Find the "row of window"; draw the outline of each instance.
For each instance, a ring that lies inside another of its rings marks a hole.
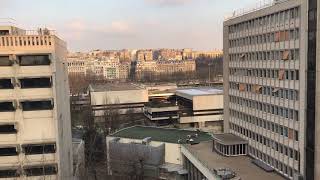
[[[18,56],[16,61],[11,60],[9,56],[0,56],[0,67],[3,66],[11,66],[15,63],[21,66],[35,66],[46,65],[50,65],[51,63],[51,59],[50,61],[49,55],[25,55],[21,56]]]
[[[52,86],[51,77],[46,77],[42,78],[29,78],[19,79],[17,80],[13,78],[1,79],[0,80],[0,89],[12,89],[16,86],[20,87],[21,89],[34,88],[51,88]]]
[[[19,169],[4,169],[0,170],[0,178],[17,178],[21,176],[19,175],[25,175],[28,177],[37,176],[52,175],[56,175],[58,171],[57,165],[45,165],[43,166],[35,166],[25,167],[24,166],[23,171]]]
[[[272,78],[282,80],[299,80],[299,70],[289,70],[279,69],[281,70],[275,69],[257,69],[239,68],[230,68],[229,71],[230,75],[243,76],[255,77],[268,78]]]
[[[54,106],[53,100],[45,100],[41,101],[26,101],[20,102],[20,104],[19,106],[17,105],[13,102],[0,102],[0,112],[14,112],[17,108],[21,108],[24,111],[30,111],[47,110],[52,110]]]
[[[255,84],[244,84],[240,83],[240,84],[232,82],[230,82],[230,89],[238,90],[241,92],[251,92],[253,93],[265,95],[279,98],[291,100],[299,100],[299,91],[293,89],[277,88],[278,87],[263,86]]]
[[[267,164],[268,164],[272,167],[288,176],[291,178],[293,177],[293,172],[297,172],[299,171],[295,169],[289,166],[288,166],[280,161],[258,150],[252,147],[249,147],[249,153],[250,155],[255,157],[263,161]]]
[[[230,115],[248,123],[249,123],[258,127],[264,128],[265,130],[272,131],[272,132],[288,138],[293,140],[298,141],[299,139],[299,132],[296,130],[280,125],[276,123],[272,122],[244,113],[233,110],[230,110]]]
[[[286,41],[295,40],[299,39],[299,33],[300,33],[298,28],[296,28],[294,29],[286,30],[273,32],[257,35],[246,36],[246,37],[234,39],[229,40],[229,47],[231,48],[235,47],[239,47],[251,45],[255,45],[267,43],[278,42],[282,42]]]
[[[257,133],[251,131],[247,129],[232,123],[230,123],[230,127],[232,130],[237,132],[242,135],[255,141],[272,149],[289,157],[295,159],[293,160],[299,161],[299,153],[298,151],[279,143],[275,141]]]
[[[255,28],[265,27],[270,25],[272,26],[280,23],[284,23],[285,21],[298,19],[300,16],[300,8],[298,7],[294,7],[296,8],[286,9],[288,10],[281,11],[271,14],[253,19],[236,24],[229,26],[229,33],[236,33],[244,31],[252,30]]]
[[[275,105],[273,104],[269,104],[248,99],[238,97],[234,96],[230,96],[230,102],[241,106],[244,107],[255,109],[263,112],[268,113],[275,115],[292,120],[298,121],[299,119],[299,111],[292,109]]]
[[[269,60],[285,60],[283,61],[292,60],[299,60],[300,56],[300,54],[299,49],[283,49],[285,50],[266,51],[250,52],[242,53],[238,53],[230,54],[229,56],[229,60],[232,61],[240,61],[238,60],[245,61],[250,61]]]
[[[24,154],[27,155],[45,154],[54,153],[56,152],[56,145],[54,144],[24,144],[26,145],[21,145],[21,149]],[[0,157],[3,156],[16,156],[20,153],[17,147],[7,147],[1,148],[0,146]]]

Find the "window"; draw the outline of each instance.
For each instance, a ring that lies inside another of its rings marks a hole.
[[[11,79],[0,79],[0,89],[13,89],[13,84],[11,83]]]
[[[11,169],[7,170],[0,170],[0,178],[11,178],[18,177],[20,176],[17,170],[15,169]]]
[[[33,144],[31,145],[22,145],[24,152],[26,155],[39,154],[44,154],[55,153],[56,151],[55,144]]]
[[[0,134],[13,134],[17,133],[17,131],[14,125],[0,125]]]
[[[21,87],[22,89],[27,88],[50,88],[51,86],[51,79],[49,78],[27,78],[25,79],[20,79]]]
[[[0,56],[0,67],[3,66],[12,66],[13,64],[13,60],[12,62],[9,58],[9,56]]]
[[[52,101],[24,101],[26,102],[21,102],[23,111],[27,111],[44,110],[49,110],[53,109],[53,105]]]
[[[36,167],[31,167],[24,169],[24,170],[26,174],[26,176],[35,176],[52,175],[57,174],[57,169],[55,165],[48,165],[44,166]]]
[[[14,156],[18,155],[18,153],[16,147],[3,147],[1,148],[0,149],[0,156]]]
[[[15,109],[12,102],[0,102],[0,112],[11,112],[15,111]]]
[[[19,56],[19,62],[20,66],[31,66],[46,65],[50,65],[51,61],[50,63],[49,55],[27,55],[23,56]]]

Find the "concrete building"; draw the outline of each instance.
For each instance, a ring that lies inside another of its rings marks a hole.
[[[215,132],[221,132],[223,125],[223,91],[218,89],[210,88],[191,88],[189,89],[182,89],[176,91],[176,100],[179,107],[179,126],[183,128],[189,128],[187,127],[197,128],[208,131]]]
[[[70,112],[68,80],[67,75],[67,67],[64,61],[66,56],[66,43],[57,37],[53,32],[46,29],[35,31],[28,31],[10,26],[0,26],[0,138],[0,179],[71,179],[73,174],[73,166]]]
[[[107,137],[107,153],[108,173],[114,175],[127,175],[139,174],[142,170],[145,178],[157,178],[169,180],[202,180],[206,179],[210,180],[221,179],[242,179],[249,180],[253,179],[268,180],[279,180],[283,179],[279,174],[267,172],[253,164],[250,157],[245,156],[231,157],[226,157],[215,151],[213,146],[214,144],[211,135],[200,131],[183,130],[171,128],[162,128],[138,126],[128,128],[123,129]],[[237,137],[225,137],[227,141],[243,140]],[[135,169],[135,173],[131,172]],[[141,166],[141,161],[144,164]]]
[[[136,85],[128,83],[118,83],[116,84],[90,84],[88,88],[88,92],[90,97],[91,106],[95,116],[96,122],[103,122],[104,115],[105,111],[110,109],[115,110],[120,114],[126,114],[129,110],[133,111],[129,113],[143,113],[143,108],[145,103],[148,102],[148,91]]]
[[[236,13],[224,22],[224,86],[225,94],[224,99],[225,131],[238,135],[249,142],[248,154],[290,179],[319,179],[320,171],[319,131],[319,110],[319,86],[317,82],[318,73],[320,68],[319,63],[315,63],[319,60],[317,45],[318,29],[319,1],[315,0],[279,0],[262,6],[256,10],[243,14]]]
[[[188,143],[198,143],[203,141],[207,141],[211,139],[210,135],[202,132],[173,129],[160,128],[154,127],[135,126],[129,128],[123,129],[107,137],[107,151],[108,173],[114,175],[126,175],[130,174],[130,170],[133,169],[132,164],[137,164],[138,166],[134,168],[137,174],[141,169],[138,162],[143,161],[143,169],[145,178],[158,178],[170,180],[182,180],[186,178],[187,172],[183,166],[184,161],[181,152],[181,145]],[[124,169],[123,167],[128,167]]]

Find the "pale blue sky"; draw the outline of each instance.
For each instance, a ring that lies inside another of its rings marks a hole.
[[[19,26],[29,29],[33,29],[46,26],[57,31],[62,38],[67,41],[70,51],[85,51],[93,49],[154,48],[191,48],[203,50],[218,49],[222,49],[222,25],[224,16],[235,10],[255,4],[258,0],[0,0],[0,18],[14,18]]]

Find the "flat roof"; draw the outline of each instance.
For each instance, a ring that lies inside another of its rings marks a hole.
[[[220,143],[220,144],[227,145],[243,144],[247,144],[248,142],[240,137],[232,134],[230,133],[226,133],[222,134],[214,134],[213,137],[214,141],[216,141]]]
[[[163,142],[174,143],[178,144],[178,140],[180,140],[180,144],[185,144],[187,139],[187,135],[191,135],[195,143],[212,140],[212,136],[207,133],[199,131],[185,130],[178,129],[174,128],[164,128],[156,127],[138,126],[134,126],[132,127],[123,129],[111,135],[112,137],[116,137],[134,139],[143,139],[147,137],[151,137],[151,141],[156,141]],[[197,137],[195,137],[195,134],[197,134]]]
[[[175,92],[178,94],[185,94],[191,96],[196,96],[213,95],[218,95],[223,94],[223,90],[215,88],[189,88],[185,89],[179,89]]]
[[[135,90],[140,90],[144,89],[134,84],[130,83],[106,83],[104,84],[90,84],[89,86],[91,91],[95,92],[112,91],[118,91]]]
[[[244,180],[252,180],[256,179],[263,180],[281,180],[286,179],[275,172],[267,172],[252,163],[252,159],[248,156],[227,157],[219,154],[212,150],[213,146],[213,142],[201,142],[200,144],[192,145],[184,145],[189,152],[195,156],[202,164],[206,164],[207,168],[212,169],[228,168],[235,172],[237,177],[239,177]]]

